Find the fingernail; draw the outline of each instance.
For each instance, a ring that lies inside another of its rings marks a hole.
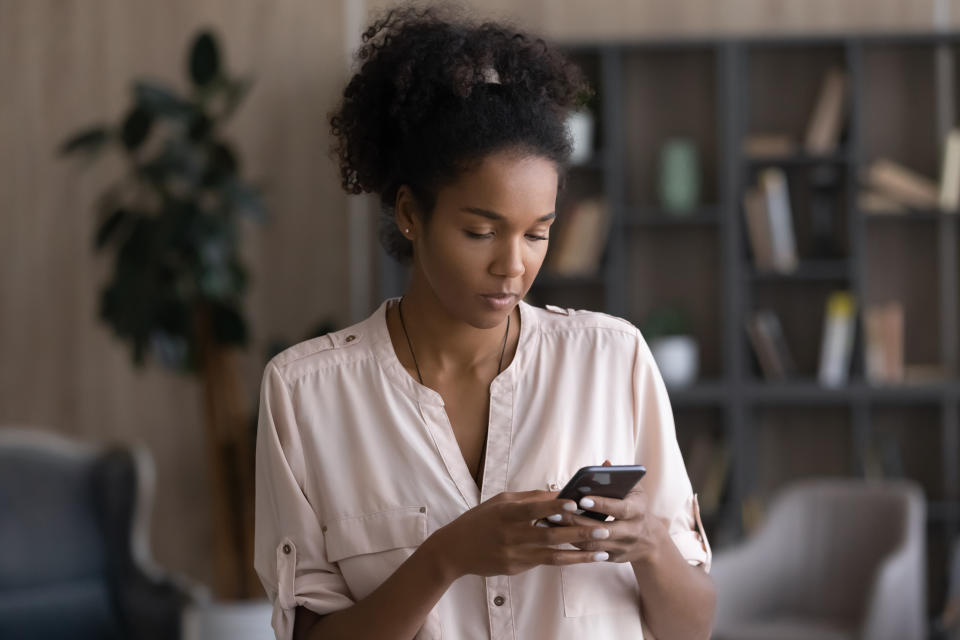
[[[577,507],[576,503],[572,502],[565,502],[563,505],[563,509],[567,511],[573,512],[577,510]]]
[[[593,558],[593,562],[600,562],[605,561],[609,558],[609,554],[604,551],[594,553]]]
[[[558,522],[562,521],[562,515],[560,514],[555,514],[548,516],[547,519],[553,522]]]
[[[605,528],[596,528],[591,531],[591,536],[596,539],[605,539],[609,537],[609,530]]]
[[[580,506],[586,508],[590,508],[595,506],[595,502],[591,498],[585,497],[580,500]]]

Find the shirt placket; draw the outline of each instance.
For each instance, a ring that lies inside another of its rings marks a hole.
[[[489,426],[487,447],[480,499],[483,502],[504,491],[507,483],[507,475],[511,449],[513,421],[514,387],[509,376],[501,376],[493,381],[490,388]],[[492,640],[511,640],[516,638],[513,616],[513,605],[510,589],[509,575],[484,577],[485,593]]]

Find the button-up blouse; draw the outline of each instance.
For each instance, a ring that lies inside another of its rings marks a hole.
[[[462,455],[439,394],[411,377],[396,356],[387,328],[386,311],[396,298],[385,300],[369,318],[343,330],[295,345],[270,360],[262,379],[256,458],[255,568],[273,605],[272,623],[277,639],[291,639],[297,605],[323,615],[351,606],[381,585],[428,536],[476,505],[504,491],[557,490],[581,467],[603,463],[645,465],[648,474],[640,481],[647,494],[649,514],[661,519],[685,560],[709,571],[711,552],[677,442],[669,397],[646,342],[633,324],[607,314],[548,306],[545,310],[520,301],[520,330],[515,359],[491,382],[488,437],[480,489]],[[654,638],[642,620],[637,580],[629,563],[602,562],[563,566],[540,566],[514,576],[460,576],[440,598],[417,635],[418,640],[639,638]]]

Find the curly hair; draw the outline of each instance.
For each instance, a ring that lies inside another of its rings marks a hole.
[[[485,22],[478,24],[447,7],[433,6],[425,8],[406,7],[390,9],[364,32],[356,56],[363,64],[346,86],[340,105],[329,117],[344,190],[352,194],[366,192],[379,194],[382,212],[379,237],[387,253],[403,264],[412,258],[412,246],[395,225],[393,211],[398,189],[404,184],[410,189],[426,224],[430,220],[438,190],[494,152],[511,151],[544,157],[555,162],[563,185],[563,171],[572,147],[565,125],[566,114],[594,94],[579,68],[546,42],[503,23]]]

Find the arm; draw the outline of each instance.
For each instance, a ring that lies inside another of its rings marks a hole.
[[[673,543],[665,527],[661,526],[655,553],[645,559],[631,563],[638,582],[643,615],[655,637],[663,639],[686,638],[709,638],[716,601],[716,591],[712,578],[699,566],[690,565]]]
[[[427,539],[390,577],[368,596],[352,606],[322,617],[302,607],[297,607],[293,640],[334,640],[340,638],[413,638],[422,626],[428,614],[457,577],[452,569],[444,560],[445,554],[439,552],[437,538],[435,534]]]

